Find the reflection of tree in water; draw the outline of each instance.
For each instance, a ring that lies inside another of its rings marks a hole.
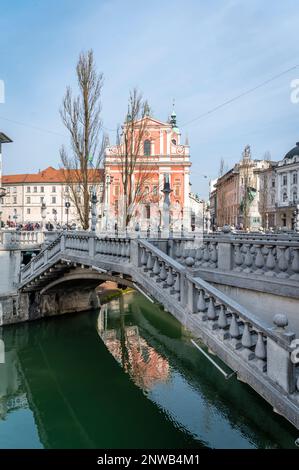
[[[124,297],[122,296],[118,299],[119,315],[116,328],[108,328],[108,305],[103,306],[100,312],[98,320],[98,332],[109,351],[131,377],[136,385],[147,391],[154,387],[154,385],[160,382],[166,382],[169,376],[169,362],[164,358],[140,336],[138,326],[134,325],[125,325],[125,320]]]

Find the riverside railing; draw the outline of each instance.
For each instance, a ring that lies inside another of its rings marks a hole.
[[[23,247],[40,246],[44,241],[44,232],[40,231],[22,231],[8,230],[6,231],[0,230],[0,244],[2,247],[7,249],[12,248],[20,247],[22,249]]]
[[[195,247],[195,242],[190,245],[191,241],[173,241],[172,257],[181,263],[191,268],[208,269],[227,271],[238,273],[254,274],[268,278],[289,279],[292,281],[299,281],[299,239],[295,237],[276,236],[272,238],[266,237],[245,237],[233,235],[224,235],[215,237],[205,236],[200,246]]]
[[[154,286],[153,293],[155,288],[159,289],[185,312],[186,324],[210,345],[215,347],[214,352],[220,356],[228,365],[239,372],[253,388],[265,396],[261,391],[261,383],[266,381],[271,394],[271,401],[275,408],[286,406],[276,400],[276,392],[286,394],[291,402],[288,411],[283,413],[294,424],[299,428],[299,339],[295,340],[295,335],[286,330],[288,323],[287,317],[283,314],[274,315],[274,328],[266,324],[246,309],[214,287],[199,278],[193,278],[189,271],[146,241],[138,240],[138,264],[142,274],[148,278]]]

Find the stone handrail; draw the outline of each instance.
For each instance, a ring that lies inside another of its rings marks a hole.
[[[246,364],[247,373],[252,372],[252,381],[256,374],[266,377],[270,385],[293,396],[298,406],[299,392],[299,371],[297,367],[299,353],[298,340],[294,342],[296,335],[285,330],[288,323],[285,315],[279,314],[274,317],[275,327],[271,327],[236,302],[208,283],[199,278],[194,278],[188,269],[145,241],[138,240],[138,265],[145,275],[165,292],[165,294],[172,297],[186,313],[189,318],[189,323],[201,331],[205,331],[209,337],[213,338],[222,350],[222,357],[226,357],[226,350],[233,351],[239,362]],[[296,421],[299,426],[299,413]]]
[[[244,238],[233,235],[226,235],[228,236],[216,237],[205,236],[200,246],[195,247],[195,241],[190,248],[185,248],[187,242],[174,241],[174,246],[172,252],[174,259],[191,268],[220,270],[238,273],[252,274],[268,278],[289,279],[296,282],[299,282],[299,239],[296,237],[290,238],[278,237],[271,239],[258,237],[254,238]],[[190,241],[188,243],[190,247]]]
[[[14,247],[21,247],[40,246],[44,241],[44,232],[40,231],[27,231],[5,230],[0,230],[0,244],[7,248]]]

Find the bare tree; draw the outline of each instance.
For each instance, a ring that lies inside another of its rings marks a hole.
[[[151,182],[157,171],[157,165],[150,159],[150,153],[145,155],[143,149],[144,142],[146,135],[146,130],[149,119],[149,108],[148,103],[136,89],[130,92],[129,98],[127,118],[121,129],[121,134],[118,138],[119,143],[117,159],[120,168],[122,184],[123,206],[123,220],[124,228],[127,227],[133,215],[137,204],[151,202],[159,196],[151,195],[148,186]]]
[[[71,150],[69,154],[63,145],[60,151],[60,156],[64,171],[65,180],[69,188],[69,196],[77,211],[79,219],[84,230],[88,229],[89,225],[90,199],[90,188],[99,183],[101,173],[99,170],[103,154],[105,143],[105,138],[100,140],[100,133],[102,126],[102,122],[100,118],[101,108],[101,95],[103,83],[103,74],[96,71],[96,66],[94,60],[93,51],[89,50],[88,52],[80,54],[76,68],[76,72],[79,91],[78,95],[74,97],[71,88],[67,87],[66,93],[64,97],[60,114],[63,122],[70,134]]]

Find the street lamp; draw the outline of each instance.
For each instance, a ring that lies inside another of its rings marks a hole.
[[[1,189],[2,171],[2,144],[9,143],[13,142],[12,141],[8,136],[1,132],[0,133],[0,197],[3,197],[5,194],[5,192],[2,187]],[[2,222],[0,222],[0,230],[2,227]],[[0,201],[0,211],[1,209],[1,199]]]
[[[44,220],[46,217],[46,212],[45,214],[46,209],[46,205],[45,202],[42,202],[41,207],[41,216],[42,220],[41,229],[44,230]]]
[[[65,204],[66,211],[67,221],[67,229],[68,231],[69,223],[68,225],[69,219],[69,209],[71,205],[69,201],[66,201]]]

